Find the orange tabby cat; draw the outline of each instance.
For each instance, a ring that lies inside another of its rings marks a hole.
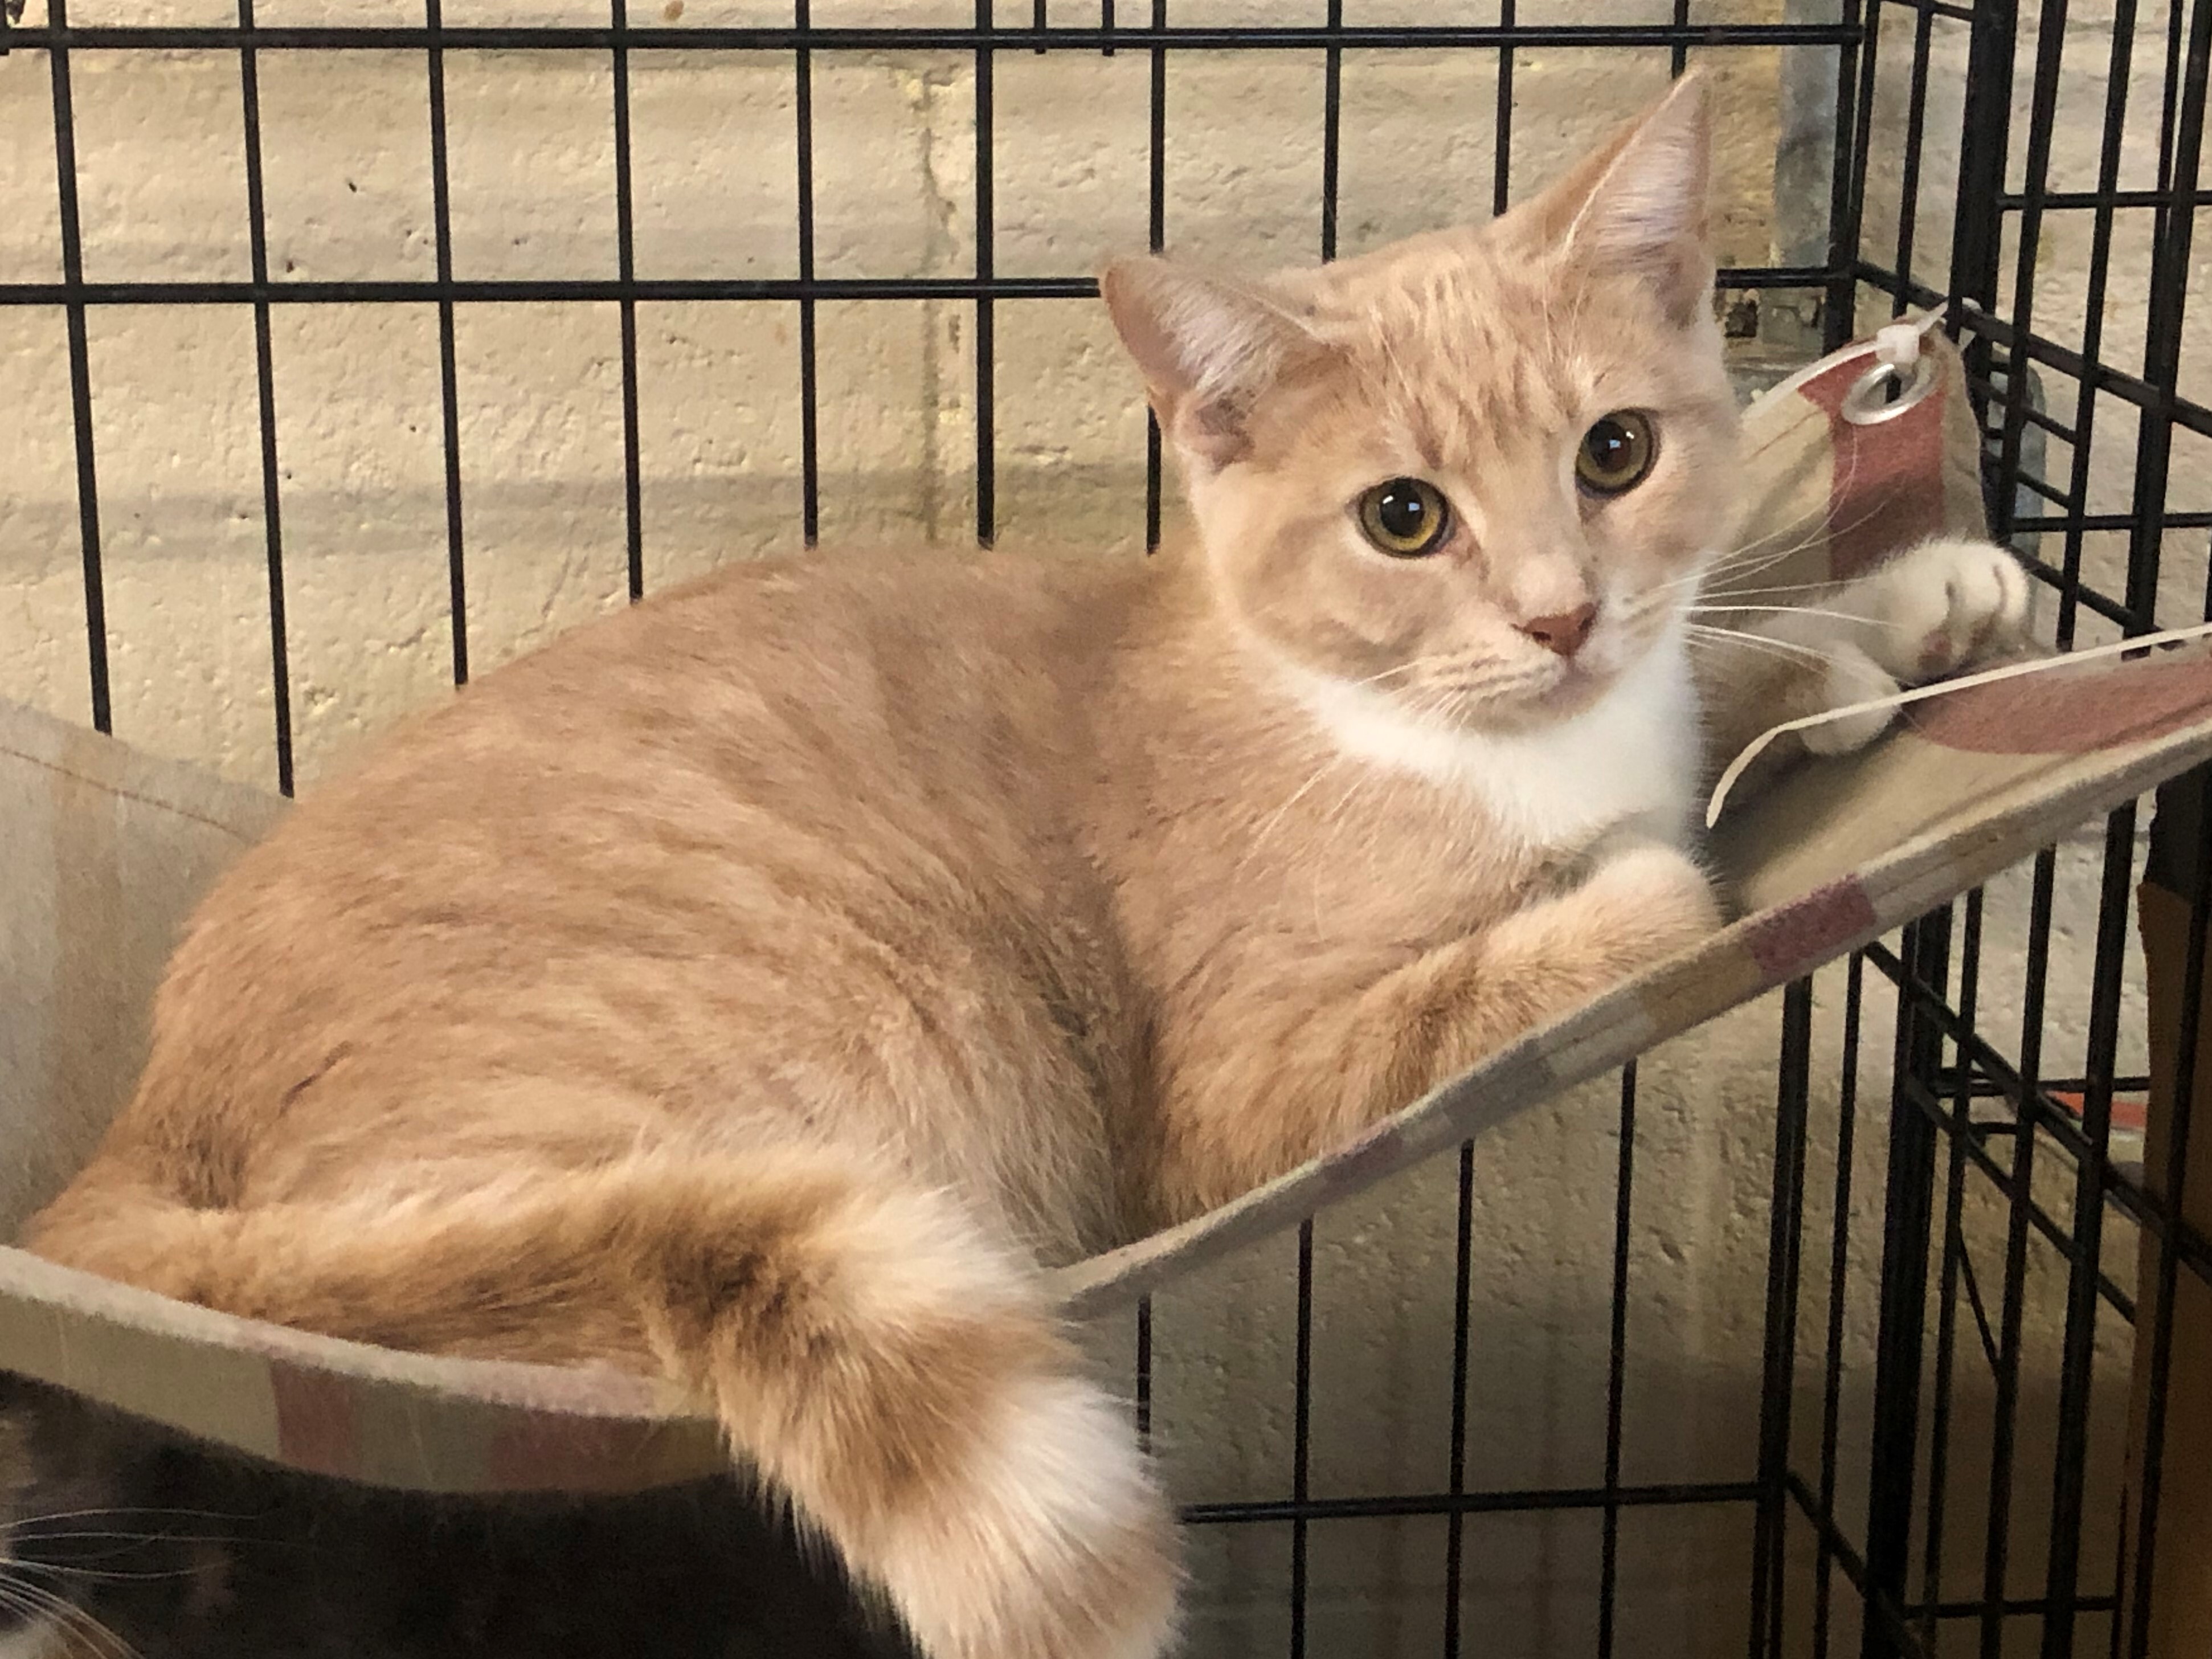
[[[1184,470],[1198,536],[1152,561],[817,558],[738,568],[589,627],[489,677],[307,799],[203,906],[161,989],[144,1079],[90,1167],[27,1232],[47,1256],[234,1312],[409,1349],[624,1366],[680,1378],[713,1404],[737,1456],[789,1495],[934,1659],[1151,1659],[1170,1645],[1176,1593],[1170,1517],[1121,1409],[1085,1376],[1041,1289],[1040,1269],[1212,1206],[1336,1145],[1501,1045],[1717,927],[1717,900],[1685,840],[1701,763],[1686,617],[1710,550],[1725,544],[1736,416],[1709,302],[1706,100],[1693,79],[1540,198],[1493,223],[1264,281],[1234,281],[1146,258],[1109,269],[1104,297]],[[1960,655],[2014,627],[2025,588],[1993,550],[1942,544],[1913,568]],[[1823,659],[1761,695],[1751,724],[1836,691]],[[1869,652],[1923,665],[1873,587],[1856,599]]]

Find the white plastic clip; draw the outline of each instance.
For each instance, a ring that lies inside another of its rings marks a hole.
[[[1918,361],[1921,343],[1921,331],[1910,323],[1899,322],[1883,326],[1875,333],[1875,354],[1880,361],[1892,368],[1901,371],[1909,369]]]
[[[1904,317],[1877,330],[1874,335],[1875,355],[1881,362],[1900,372],[1910,369],[1918,362],[1925,337],[1942,323],[1942,309],[1936,307],[1915,317]]]
[[[1918,404],[1936,386],[1938,377],[1935,364],[1923,355],[1925,338],[1942,322],[1942,310],[1934,308],[1917,317],[1905,317],[1876,330],[1870,344],[1874,364],[1856,382],[1846,395],[1841,411],[1844,419],[1856,426],[1871,426],[1897,418]],[[1867,352],[1868,346],[1850,349],[1855,352]]]

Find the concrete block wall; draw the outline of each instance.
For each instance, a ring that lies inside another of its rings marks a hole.
[[[118,729],[163,751],[208,757],[240,778],[271,779],[259,453],[250,313],[229,307],[96,313],[90,332]],[[435,318],[427,307],[284,307],[272,324],[296,730],[302,780],[447,676],[442,439]],[[478,672],[624,592],[618,329],[613,307],[467,307],[456,327],[471,664]],[[649,304],[638,319],[647,572],[653,585],[787,540],[798,517],[796,307]],[[271,272],[299,280],[426,277],[434,269],[425,74],[410,53],[264,54],[259,71]],[[88,276],[242,278],[250,272],[237,63],[225,52],[77,53],[73,86]],[[600,54],[452,53],[447,62],[454,270],[463,277],[610,276],[616,270],[611,67]],[[823,535],[959,537],[974,525],[974,309],[963,303],[824,305],[819,317]],[[631,68],[638,270],[647,276],[796,274],[793,78],[786,58],[647,52]],[[815,59],[816,269],[832,276],[964,274],[975,267],[973,58],[921,52]],[[1007,543],[1133,544],[1141,533],[1142,407],[1101,316],[1088,302],[1035,301],[998,307],[998,526]],[[1127,55],[1002,55],[995,72],[994,258],[1001,274],[1066,274],[1146,240],[1147,62]],[[1289,264],[1318,256],[1322,65],[1315,53],[1194,54],[1170,63],[1166,217],[1174,246],[1214,258]],[[60,318],[27,309],[0,321],[0,395],[21,413],[20,487],[0,508],[6,628],[0,692],[68,713],[84,709],[73,450]],[[1491,207],[1495,55],[1364,53],[1346,64],[1340,245],[1347,252]],[[1665,53],[1523,54],[1512,177],[1526,191],[1664,82]],[[48,87],[39,60],[19,55],[0,76],[7,128],[0,272],[23,280],[59,275]],[[1774,53],[1724,58],[1728,256],[1765,258],[1777,65]],[[973,9],[910,3],[817,8],[817,22],[963,22]],[[214,0],[95,4],[76,20],[222,21]],[[285,0],[257,14],[268,23],[401,16],[397,9]],[[1179,22],[1297,19],[1298,8],[1249,3],[1178,8]],[[455,22],[568,16],[520,0],[447,14]],[[683,9],[681,24],[775,21],[766,7]]]
[[[252,318],[243,307],[95,308],[88,325],[116,732],[246,782],[272,783],[270,650]],[[451,672],[437,318],[428,307],[276,307],[271,325],[294,720],[303,789],[402,711],[441,695]],[[1641,1069],[1621,1475],[1632,1483],[1749,1477],[1754,1463],[1778,1007],[1770,1000],[1658,1052]],[[624,599],[625,550],[618,320],[611,305],[463,307],[455,337],[471,665],[477,672]],[[1611,1084],[1579,1091],[1498,1132],[1475,1156],[1468,1486],[1595,1486],[1602,1475],[1618,1109]],[[1458,1170],[1449,1159],[1325,1216],[1317,1227],[1312,1491],[1318,1495],[1441,1491],[1447,1469]],[[797,309],[789,305],[644,303],[637,324],[647,586],[794,543],[799,518]],[[427,276],[434,268],[424,67],[409,52],[262,56],[270,269],[294,279]],[[235,56],[82,52],[72,64],[88,276],[244,277],[249,261]],[[965,538],[975,526],[975,308],[966,303],[878,302],[819,307],[822,528],[826,539]],[[597,55],[453,52],[447,56],[455,270],[463,276],[612,276],[616,268],[611,68]],[[815,57],[816,265],[824,276],[964,275],[975,257],[975,63],[958,53]],[[638,271],[648,276],[797,273],[789,58],[640,52],[631,64]],[[1024,301],[996,307],[996,514],[1003,543],[1138,550],[1142,533],[1143,410],[1102,317],[1088,302]],[[1003,53],[994,65],[994,253],[1000,273],[1066,274],[1146,239],[1147,60]],[[1166,218],[1171,246],[1224,258],[1290,263],[1317,253],[1322,66],[1318,53],[1179,57],[1169,67]],[[1192,1501],[1285,1493],[1290,1478],[1293,1283],[1287,1241],[1177,1286],[1156,1314],[1158,1442],[1178,1494]],[[0,495],[0,695],[88,717],[74,443],[64,321],[58,310],[0,307],[0,392],[9,459]],[[1350,52],[1344,65],[1340,246],[1352,251],[1490,207],[1495,54]],[[1620,1650],[1663,1659],[1738,1651],[1748,1609],[1749,1512],[1628,1511],[1620,1532]],[[1601,1523],[1595,1514],[1474,1517],[1463,1533],[1467,1627],[1494,1659],[1587,1655],[1594,1644]],[[1444,1523],[1357,1521],[1313,1527],[1310,1651],[1387,1658],[1435,1652],[1443,1599]],[[1802,191],[1775,199],[1779,111],[1829,60],[1802,51],[1706,53],[1721,76],[1724,258],[1757,264],[1808,222]],[[1866,1461],[1891,1004],[1870,982],[1860,1056],[1841,1426],[1846,1510]],[[1524,192],[1662,82],[1664,52],[1518,53],[1512,187]],[[0,63],[0,281],[59,276],[50,80],[40,53]],[[1224,1658],[1284,1650],[1288,1528],[1198,1529],[1192,1652]],[[2084,1051],[2099,833],[2063,849],[2045,1067],[2078,1072]],[[1937,19],[1914,266],[1940,286],[1948,262],[1966,43]],[[1968,1340],[1959,1368],[1952,1595],[1975,1589],[1988,1389]],[[2093,183],[2105,6],[2075,7],[2053,183]],[[1840,975],[1821,981],[1807,1254],[1825,1262],[1839,1101]],[[2027,886],[2018,875],[1991,890],[1981,998],[1984,1026],[2018,1037]],[[2043,1254],[2033,1259],[2022,1445],[2047,1446],[2063,1281]],[[2086,318],[2086,221],[2047,228],[2037,283],[2038,323],[2075,340]],[[1800,1316],[1799,1467],[1815,1463],[1825,1267],[1809,1268]],[[2109,1516],[2127,1333],[2106,1320],[2092,1514]],[[2130,217],[2117,241],[2106,338],[2141,342],[2148,233]],[[2134,417],[2106,401],[2088,479],[2095,510],[2125,509]],[[817,23],[969,23],[958,0],[816,0]],[[2144,0],[2129,163],[2134,184],[2153,135],[2164,0]],[[78,0],[73,21],[227,21],[226,0]],[[1319,21],[1319,0],[1175,0],[1177,22]],[[672,0],[631,12],[678,27],[788,21],[764,0]],[[1488,0],[1353,0],[1348,22],[1496,21]],[[1664,21],[1672,0],[1522,0],[1521,21]],[[599,21],[587,0],[461,0],[448,21]],[[261,0],[263,22],[409,21],[390,0]],[[1887,11],[1877,106],[1886,133],[1903,133],[1910,28]],[[1874,156],[1866,240],[1884,256],[1895,242],[1900,139]],[[2202,536],[2171,538],[2163,591],[2193,616],[2206,574]],[[2038,1588],[2040,1474],[2023,1473],[2015,1593]],[[1964,1223],[1989,1285],[2003,1215],[1972,1185]],[[1712,0],[1695,17],[1778,20],[1785,0]],[[2129,981],[2121,1069],[2141,1069],[2140,992]],[[2094,536],[2084,570],[2110,584],[2124,543]],[[2191,316],[2191,373],[2212,371],[2212,321]],[[2212,472],[2186,445],[2177,487],[2203,495]],[[2115,1234],[2106,1265],[2124,1284],[2131,1239]]]

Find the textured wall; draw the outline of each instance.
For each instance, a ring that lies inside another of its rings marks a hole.
[[[251,313],[210,307],[94,310],[89,328],[117,733],[270,783],[270,648]],[[276,307],[272,327],[295,719],[302,787],[449,677],[437,319],[423,307]],[[1643,1068],[1622,1476],[1631,1482],[1748,1478],[1754,1463],[1778,1005],[1766,1002],[1661,1052]],[[471,653],[477,672],[623,599],[622,383],[613,307],[465,307],[456,331]],[[1495,1135],[1475,1161],[1468,1484],[1589,1486],[1601,1477],[1616,1131],[1610,1085],[1561,1101]],[[1447,1480],[1456,1171],[1449,1160],[1324,1218],[1318,1231],[1313,1492],[1440,1491]],[[799,510],[796,310],[792,306],[645,303],[638,312],[647,586],[794,540]],[[88,276],[240,278],[248,271],[237,64],[222,52],[82,54],[74,66]],[[428,276],[434,262],[423,67],[406,52],[262,58],[270,270],[297,279]],[[452,52],[447,65],[456,272],[464,276],[612,276],[616,268],[610,67],[595,56]],[[974,307],[918,301],[820,308],[823,534],[962,538],[974,525]],[[965,274],[975,258],[974,64],[957,54],[818,55],[814,81],[818,270],[824,275]],[[638,271],[646,276],[796,273],[790,62],[653,52],[633,66]],[[1095,306],[1036,301],[998,308],[998,514],[1004,541],[1139,541],[1142,409]],[[999,271],[1061,275],[1145,240],[1146,59],[1005,54],[997,60],[994,157]],[[1317,252],[1322,66],[1317,53],[1184,57],[1168,79],[1167,221],[1172,246],[1286,263]],[[88,712],[67,356],[58,311],[0,307],[0,390],[9,457],[0,498],[0,693],[78,720]],[[1288,1492],[1293,1304],[1288,1244],[1255,1252],[1161,1299],[1157,1427],[1172,1480],[1194,1501]],[[1489,206],[1496,56],[1352,53],[1345,63],[1341,245],[1353,251]],[[1464,1602],[1475,1650],[1501,1659],[1588,1654],[1594,1641],[1598,1519],[1505,1516],[1468,1522]],[[1630,1512],[1621,1528],[1620,1639],[1651,1659],[1738,1650],[1746,1619],[1749,1513]],[[1428,1522],[1319,1522],[1312,1530],[1313,1651],[1392,1658],[1437,1650],[1446,1529]],[[1760,51],[1710,55],[1722,78],[1725,257],[1753,263],[1825,235],[1820,203],[1773,185],[1778,132],[1830,60]],[[1663,80],[1663,52],[1519,53],[1513,187],[1523,191]],[[0,65],[0,280],[54,280],[59,267],[46,63],[21,52]],[[1864,1462],[1890,1006],[1869,988],[1846,1316],[1845,1491]],[[1199,1534],[1195,1653],[1282,1651],[1287,1528]],[[2096,878],[2094,836],[2063,857],[2045,1068],[2081,1069]],[[1916,268],[1940,284],[1948,258],[1964,36],[1938,20]],[[1808,1253],[1824,1261],[1832,1188],[1840,976],[1822,981]],[[1984,1023],[2017,1040],[2026,884],[2016,876],[1991,894]],[[2093,176],[2099,18],[2077,6],[2057,163],[2069,188]],[[2037,1258],[2023,1445],[2045,1444],[2063,1283]],[[1974,1583],[1979,1371],[1962,1357],[1954,1593]],[[2080,338],[2086,222],[2050,234],[2038,319]],[[2107,302],[2110,338],[2140,341],[2147,227],[2129,218]],[[970,21],[954,0],[817,0],[819,23]],[[222,0],[80,0],[72,21],[225,21]],[[1522,0],[1522,21],[1664,20],[1672,0]],[[1318,0],[1176,0],[1176,21],[1318,21]],[[462,0],[447,21],[599,21],[586,1]],[[376,0],[263,0],[263,22],[404,21]],[[2092,503],[2124,507],[2133,423],[2107,409]],[[1480,0],[1347,4],[1348,21],[1495,20]],[[668,0],[673,26],[787,21],[755,0]],[[1868,244],[1885,255],[1897,237],[1895,149],[1876,155]],[[2015,1593],[2040,1586],[2031,1525],[2049,1477],[2027,1459]],[[1890,10],[1880,109],[1900,130],[1906,36]],[[2166,562],[2177,606],[2203,584],[2202,538]],[[1998,1209],[1974,1186],[1966,1220],[1988,1277]],[[1800,1318],[1809,1376],[1827,1313],[1816,1268]],[[1796,1416],[1801,1468],[1817,1456],[1817,1393],[1808,1385]],[[1720,0],[1696,16],[1779,18],[1784,0]],[[2176,465],[2187,489],[2212,491],[2212,471],[2192,449]],[[2138,126],[2155,134],[2155,64],[2137,92]],[[2124,547],[2093,537],[2090,568],[2108,574]],[[2132,989],[2121,1069],[2140,1068]],[[2212,368],[2202,307],[2191,362]],[[2097,1397],[2106,1445],[2118,1390]]]
[[[258,781],[271,779],[259,455],[250,313],[224,307],[94,313],[90,334],[118,732]],[[295,711],[303,779],[392,712],[434,692],[447,671],[443,471],[435,314],[424,307],[278,309],[272,325]],[[612,307],[469,307],[456,329],[473,665],[483,667],[621,597],[624,555],[617,320]],[[796,307],[652,303],[639,308],[641,442],[648,583],[783,542],[798,520]],[[409,53],[265,54],[260,72],[271,273],[301,279],[426,277],[434,270],[425,74]],[[88,276],[244,278],[249,272],[238,66],[229,53],[81,54],[74,72]],[[447,58],[454,269],[461,277],[611,276],[616,270],[611,68],[599,55],[454,53]],[[959,302],[823,306],[820,319],[824,534],[962,536],[974,522],[974,309]],[[788,58],[640,52],[633,68],[637,270],[646,276],[796,274],[793,81]],[[816,59],[817,267],[823,276],[953,275],[975,266],[973,59],[916,54]],[[1142,56],[1006,54],[995,76],[996,261],[1001,274],[1065,274],[1146,240],[1147,63]],[[1133,540],[1141,534],[1142,409],[1094,304],[1038,301],[999,308],[999,518],[1003,540]],[[1316,53],[1179,58],[1170,66],[1166,219],[1173,245],[1200,254],[1291,263],[1318,254],[1322,66]],[[85,708],[67,368],[58,314],[15,309],[0,319],[0,385],[21,448],[0,520],[0,691],[64,713]],[[1346,252],[1490,206],[1495,55],[1367,54],[1346,65],[1341,243]],[[1523,54],[1514,181],[1524,189],[1664,82],[1664,52]],[[47,81],[39,59],[20,55],[2,70],[0,276],[51,280],[59,270]],[[1725,60],[1730,257],[1765,258],[1777,67],[1771,53]],[[961,21],[972,9],[916,3],[817,6],[816,21]],[[221,21],[216,0],[93,4],[71,17]],[[398,9],[279,3],[258,9],[264,23],[399,17]],[[453,22],[595,15],[496,1],[447,11]],[[1178,6],[1177,22],[1299,17],[1293,6]],[[696,3],[679,24],[775,21],[773,11]]]

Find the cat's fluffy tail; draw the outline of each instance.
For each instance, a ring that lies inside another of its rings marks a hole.
[[[665,1370],[711,1401],[738,1455],[795,1499],[860,1580],[884,1594],[929,1659],[1154,1659],[1170,1646],[1175,1589],[1168,1516],[1120,1410],[1083,1376],[1042,1297],[1035,1272],[945,1196],[860,1182],[848,1162],[794,1153],[763,1158],[635,1157],[596,1171],[444,1192],[352,1195],[342,1203],[198,1211],[93,1171],[34,1224],[28,1243],[51,1258],[234,1313],[391,1346],[515,1358],[597,1358]]]

